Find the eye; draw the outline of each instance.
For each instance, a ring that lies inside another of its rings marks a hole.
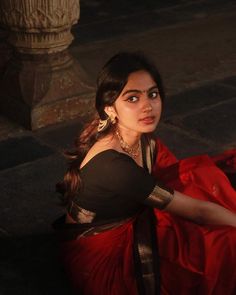
[[[133,95],[133,96],[128,97],[126,100],[127,101],[131,103],[133,103],[137,101],[138,101],[139,98],[138,97]]]
[[[159,91],[155,90],[153,91],[152,91],[148,93],[148,97],[151,99],[155,99],[159,97]]]

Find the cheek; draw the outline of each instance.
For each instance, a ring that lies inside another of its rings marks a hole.
[[[134,120],[132,119],[137,117],[137,116],[135,112],[130,110],[131,109],[124,109],[126,110],[122,110],[119,114],[118,119],[122,122],[130,122],[132,120]]]
[[[156,113],[161,113],[162,111],[162,102],[160,101],[153,103],[153,111],[154,109]]]
[[[136,115],[137,111],[138,113],[138,108],[133,104],[128,104],[124,105],[118,109],[117,108],[117,113],[118,117],[123,118],[128,118],[132,116]]]

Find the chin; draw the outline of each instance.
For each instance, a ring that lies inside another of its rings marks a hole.
[[[151,133],[155,131],[157,126],[152,126],[144,128],[143,129],[141,132],[142,133]]]

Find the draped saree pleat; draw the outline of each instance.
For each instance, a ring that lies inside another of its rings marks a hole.
[[[194,294],[213,295],[236,295],[236,229],[229,226],[222,226],[198,225],[160,210],[148,208],[142,215],[138,214],[115,227],[95,234],[61,241],[61,254],[68,276],[74,287],[76,294],[87,295],[128,295],[153,294],[174,295],[178,294],[185,295]],[[179,160],[159,141],[156,142],[157,156],[152,159],[152,174],[165,185],[198,199],[209,200],[220,204],[236,212],[236,193],[223,171],[215,165],[215,160],[205,155]],[[144,256],[148,260],[142,260],[142,254],[143,248],[147,252]],[[142,219],[152,221],[149,223],[143,223]],[[141,226],[143,230],[136,230]],[[146,242],[148,247],[143,246]]]

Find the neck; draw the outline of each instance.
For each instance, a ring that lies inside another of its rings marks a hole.
[[[140,134],[139,136],[131,137],[129,134],[129,139],[127,135],[126,139],[127,137],[127,142],[124,138],[119,129],[117,129],[116,132],[117,137],[121,148],[125,153],[129,154],[132,158],[137,159],[140,153]]]
[[[121,136],[124,141],[131,147],[137,145],[139,142],[141,137],[141,133],[133,132],[131,130],[127,130],[119,126],[118,128],[117,126],[117,130],[118,132]]]

